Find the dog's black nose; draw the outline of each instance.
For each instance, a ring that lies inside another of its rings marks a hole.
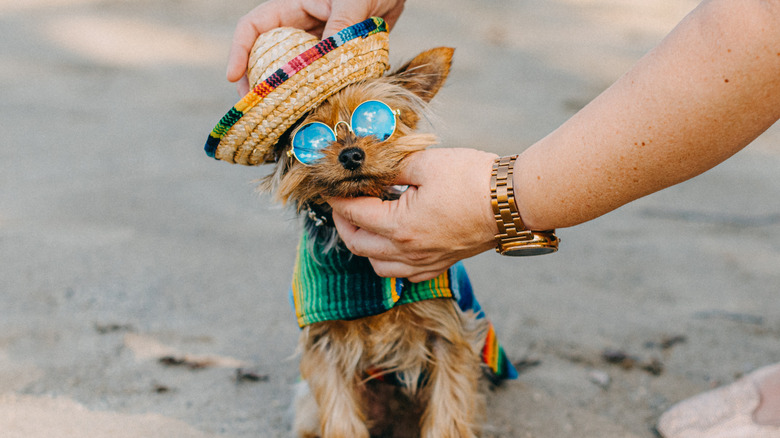
[[[365,152],[361,148],[357,147],[351,147],[345,149],[341,151],[338,158],[340,163],[346,170],[353,171],[360,167],[363,163],[365,159]]]

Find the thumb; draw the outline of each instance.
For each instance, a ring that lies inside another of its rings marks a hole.
[[[430,157],[436,153],[431,154],[431,150],[422,150],[409,155],[402,160],[399,172],[394,181],[396,185],[417,187],[422,186],[425,181],[432,166],[426,164],[428,159],[435,159],[435,157]],[[429,169],[427,172],[425,169]]]
[[[331,14],[324,28],[322,38],[325,39],[343,29],[369,18],[370,14],[368,8],[367,2],[363,1],[333,1],[331,8]]]

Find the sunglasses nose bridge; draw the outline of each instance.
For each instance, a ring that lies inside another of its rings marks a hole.
[[[338,137],[338,130],[339,126],[344,125],[342,126],[346,127],[348,133],[353,133],[352,127],[350,125],[347,121],[340,120],[334,125],[333,130],[336,137]]]

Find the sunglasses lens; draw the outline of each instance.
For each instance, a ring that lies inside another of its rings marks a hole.
[[[370,136],[372,135],[381,141],[385,140],[392,135],[396,127],[396,120],[395,115],[390,107],[386,104],[382,102],[373,100],[364,102],[357,107],[352,114],[351,122],[351,126],[355,134],[360,137]]]
[[[311,164],[325,156],[321,151],[336,139],[334,134],[330,127],[320,122],[314,122],[302,126],[295,133],[292,140],[292,146],[293,154],[302,164]]]

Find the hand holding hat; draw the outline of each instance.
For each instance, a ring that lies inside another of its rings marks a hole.
[[[249,91],[249,84],[245,75],[251,47],[259,35],[278,27],[292,27],[304,30],[318,37],[326,38],[345,28],[372,16],[382,17],[391,29],[403,10],[405,0],[270,0],[258,6],[240,19],[235,30],[227,66],[227,79],[231,82],[238,82],[239,94],[243,96]]]

